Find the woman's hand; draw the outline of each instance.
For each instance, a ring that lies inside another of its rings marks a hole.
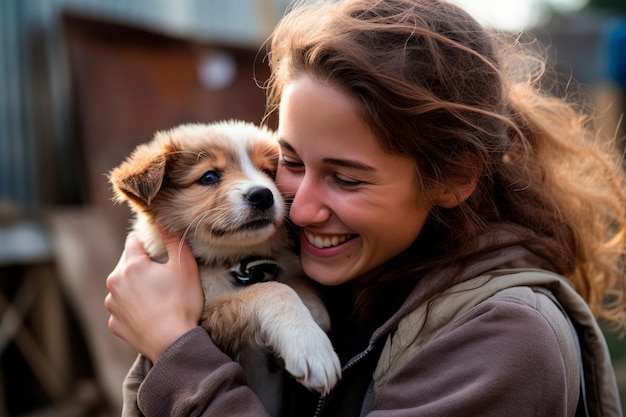
[[[107,278],[106,285],[109,292],[104,301],[105,307],[111,314],[108,325],[112,333],[120,337],[153,362],[175,341],[186,332],[197,326],[203,307],[203,294],[198,275],[197,264],[188,244],[181,245],[179,236],[163,236],[169,259],[167,263],[163,264],[152,261],[136,235],[131,232],[126,240],[125,249],[116,267]]]

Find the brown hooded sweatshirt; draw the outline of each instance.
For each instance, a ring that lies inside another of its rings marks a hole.
[[[585,403],[590,416],[621,417],[622,413],[613,370],[603,336],[586,304],[564,278],[541,269],[547,266],[540,256],[520,245],[493,251],[460,274],[457,286],[451,288],[427,308],[422,283],[434,279],[447,271],[433,272],[423,278],[396,313],[372,334],[368,348],[344,366],[344,373],[358,368],[370,354],[379,355],[368,388],[363,398],[351,398],[341,408],[357,416],[385,417],[444,416],[552,417],[585,415],[576,413]],[[137,402],[144,416],[219,416],[256,417],[269,416],[260,401],[247,386],[240,366],[216,347],[204,329],[197,327],[184,335],[171,346],[145,375],[141,369],[133,368],[125,381],[125,391],[140,384]],[[343,401],[331,393],[329,399],[320,400],[315,416],[333,415],[333,409],[328,405]],[[495,238],[500,244],[514,237],[499,234]],[[577,334],[580,339],[581,353],[577,352]],[[580,391],[582,373],[585,387]],[[382,352],[372,347],[382,344]],[[495,242],[493,235],[484,241]],[[131,394],[126,400],[135,402]]]

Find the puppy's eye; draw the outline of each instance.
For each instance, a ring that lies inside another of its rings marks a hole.
[[[267,169],[263,169],[263,173],[270,177],[270,178],[274,179],[276,175],[276,171],[274,170]]]
[[[204,185],[212,185],[218,183],[219,180],[222,174],[218,171],[212,170],[206,172],[202,175],[198,181],[199,184]]]

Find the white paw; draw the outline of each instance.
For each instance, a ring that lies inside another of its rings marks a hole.
[[[331,343],[326,334],[315,323],[303,326],[300,332],[290,334],[290,340],[286,340],[279,352],[285,363],[285,368],[295,379],[306,387],[325,395],[329,393],[341,376],[341,365]]]

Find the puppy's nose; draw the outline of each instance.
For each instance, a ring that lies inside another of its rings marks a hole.
[[[262,211],[264,211],[272,206],[274,202],[273,195],[272,191],[267,188],[255,188],[250,190],[246,197],[249,203],[254,207]]]

